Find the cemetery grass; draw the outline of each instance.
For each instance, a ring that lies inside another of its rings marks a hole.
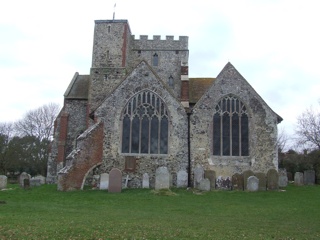
[[[0,239],[320,239],[320,185],[298,187],[290,185],[281,191],[255,192],[221,191],[214,191],[203,193],[195,190],[177,189],[159,192],[149,189],[125,189],[119,194],[96,190],[88,190],[69,192],[60,192],[56,190],[57,185],[45,185],[27,190],[21,189],[16,185],[7,185],[12,190],[0,191]]]

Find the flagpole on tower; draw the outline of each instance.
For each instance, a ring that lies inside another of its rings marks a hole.
[[[113,17],[113,21],[115,18],[115,14],[116,2],[114,5]]]

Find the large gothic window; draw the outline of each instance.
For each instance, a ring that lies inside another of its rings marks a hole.
[[[249,156],[249,127],[248,114],[245,105],[234,96],[228,96],[220,100],[215,109],[215,113],[213,116],[213,155],[228,156]]]
[[[122,153],[145,154],[168,154],[168,112],[165,104],[155,93],[148,91],[142,91],[131,98],[125,107],[122,118]]]

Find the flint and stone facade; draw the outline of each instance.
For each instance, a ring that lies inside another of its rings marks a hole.
[[[155,172],[158,167],[167,167],[172,177],[172,186],[176,186],[176,173],[182,170],[189,174],[189,185],[192,185],[193,170],[198,163],[206,170],[214,170],[217,177],[224,179],[229,178],[234,174],[249,170],[266,173],[270,169],[277,169],[278,163],[276,143],[277,135],[277,126],[282,120],[263,100],[235,68],[231,63],[227,63],[216,78],[188,78],[188,37],[182,36],[176,41],[172,35],[163,40],[158,35],[149,40],[147,35],[136,39],[132,34],[127,20],[97,20],[95,24],[92,60],[90,75],[75,74],[64,95],[64,105],[55,123],[54,139],[48,165],[47,182],[58,182],[58,189],[64,191],[82,189],[88,174],[96,174],[109,173],[112,168],[119,168],[127,179],[127,186],[134,188],[142,187],[142,175],[148,172],[151,187],[155,186]]]

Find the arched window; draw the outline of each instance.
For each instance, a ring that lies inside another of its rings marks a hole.
[[[168,112],[165,104],[155,93],[148,91],[142,91],[131,98],[125,107],[122,117],[122,153],[145,154],[168,154]]]
[[[156,52],[153,56],[153,66],[158,66],[158,55]]]
[[[220,100],[215,109],[215,113],[213,116],[213,155],[224,156],[249,156],[249,126],[248,114],[245,105],[234,96],[228,96]]]

